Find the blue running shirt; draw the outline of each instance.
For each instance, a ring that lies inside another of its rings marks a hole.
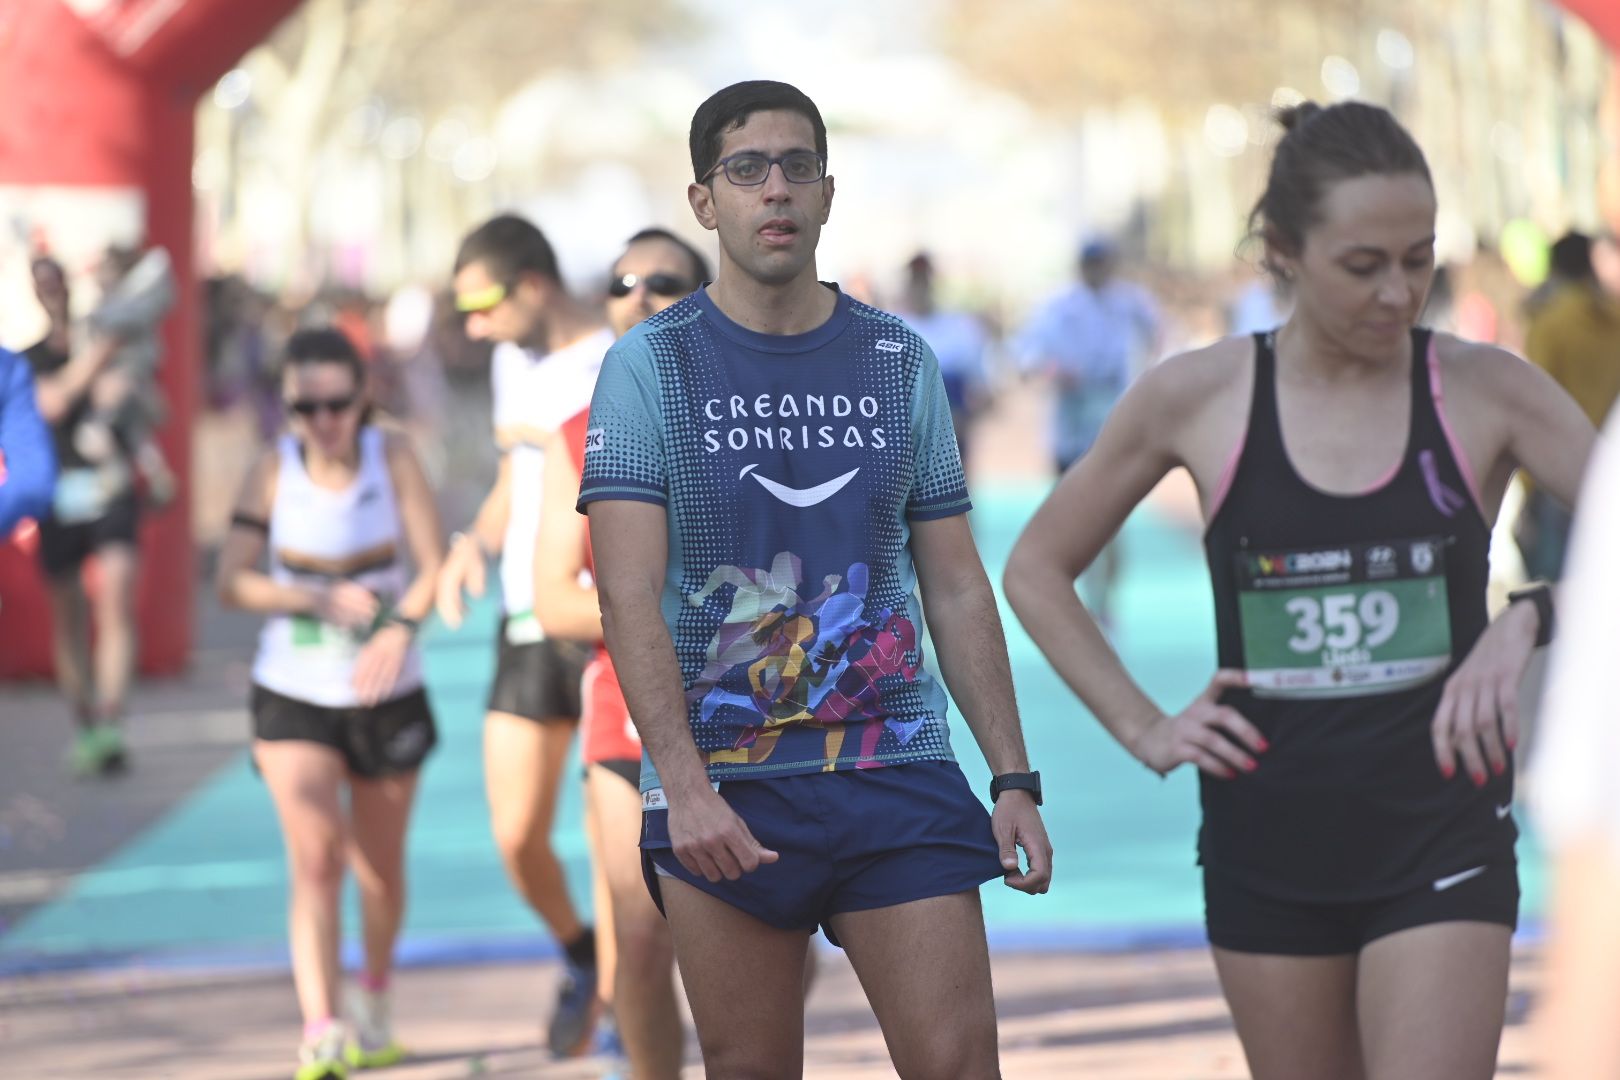
[[[691,732],[712,780],[781,776],[951,759],[944,691],[922,663],[920,610],[909,544],[911,522],[964,514],[970,507],[942,380],[933,353],[899,318],[838,294],[833,317],[807,334],[785,336],[754,333],[725,317],[702,290],[641,323],[608,352],[595,388],[579,503],[637,499],[667,508],[670,559],[660,606],[683,674]],[[642,789],[659,786],[644,760]]]

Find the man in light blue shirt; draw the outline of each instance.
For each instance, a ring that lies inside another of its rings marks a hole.
[[[1107,417],[1140,367],[1157,349],[1161,322],[1156,304],[1144,288],[1117,277],[1119,254],[1112,242],[1095,238],[1083,246],[1078,264],[1079,280],[1038,308],[1014,344],[1024,370],[1045,374],[1053,380],[1057,394],[1051,432],[1052,457],[1059,476],[1090,449]],[[1112,592],[1120,570],[1120,552],[1117,538],[1104,549],[1087,575],[1094,612],[1105,629],[1113,626]]]

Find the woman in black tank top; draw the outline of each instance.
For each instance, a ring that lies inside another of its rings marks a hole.
[[[1186,762],[1200,769],[1206,920],[1223,986],[1255,1080],[1484,1079],[1494,1074],[1518,899],[1511,808],[1518,683],[1533,649],[1550,635],[1551,602],[1540,592],[1490,618],[1485,597],[1491,524],[1512,471],[1522,466],[1559,499],[1573,500],[1594,434],[1576,405],[1544,374],[1503,351],[1414,328],[1433,273],[1435,197],[1422,151],[1384,109],[1352,103],[1288,110],[1266,192],[1253,213],[1269,269],[1292,285],[1297,309],[1281,329],[1174,357],[1147,374],[1117,407],[1092,452],[1073,467],[1018,541],[1006,572],[1006,595],[1047,658],[1110,732],[1143,763],[1162,775]],[[1215,605],[1220,669],[1196,702],[1168,716],[1131,679],[1074,593],[1073,581],[1156,483],[1175,466],[1188,468],[1200,492]]]

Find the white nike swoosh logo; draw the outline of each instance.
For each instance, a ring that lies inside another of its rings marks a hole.
[[[1461,883],[1485,873],[1489,867],[1483,865],[1433,881],[1433,890],[1438,892],[1447,890]]]
[[[860,471],[858,467],[842,475],[819,485],[804,489],[789,487],[757,473],[752,473],[754,479],[773,495],[785,503],[801,508],[815,505],[829,498],[843,488]],[[757,469],[757,464],[749,464],[739,472],[739,479]]]
[[[1512,803],[1496,806],[1495,809],[1496,816],[1500,820],[1507,818],[1512,813]]]

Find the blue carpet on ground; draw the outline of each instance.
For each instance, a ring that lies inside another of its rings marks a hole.
[[[1113,947],[1201,941],[1201,901],[1192,848],[1197,824],[1196,778],[1186,769],[1162,781],[1129,758],[1078,703],[1004,609],[1015,680],[1032,759],[1046,779],[1046,821],[1058,855],[1056,885],[1046,897],[1030,898],[994,883],[983,890],[992,941],[1000,947]],[[267,797],[243,754],[105,862],[78,876],[66,893],[20,920],[0,941],[0,974],[67,965],[139,962],[197,964],[279,963],[283,954],[285,877],[280,841]],[[427,768],[410,839],[411,900],[402,952],[407,962],[543,955],[550,947],[503,874],[489,833],[481,776],[480,721],[491,669],[494,610],[486,603],[458,634],[435,625],[426,636],[426,676],[441,727],[441,746]],[[1130,668],[1162,706],[1178,709],[1203,687],[1214,665],[1213,616],[1199,539],[1144,509],[1127,524],[1116,643]],[[1026,486],[980,492],[973,525],[993,579],[1045,489]],[[587,910],[588,875],[576,771],[570,768],[554,839],[582,910]],[[988,778],[965,724],[953,715],[953,737],[976,791]],[[1540,863],[1526,842],[1521,849],[1527,915],[1540,910]]]

